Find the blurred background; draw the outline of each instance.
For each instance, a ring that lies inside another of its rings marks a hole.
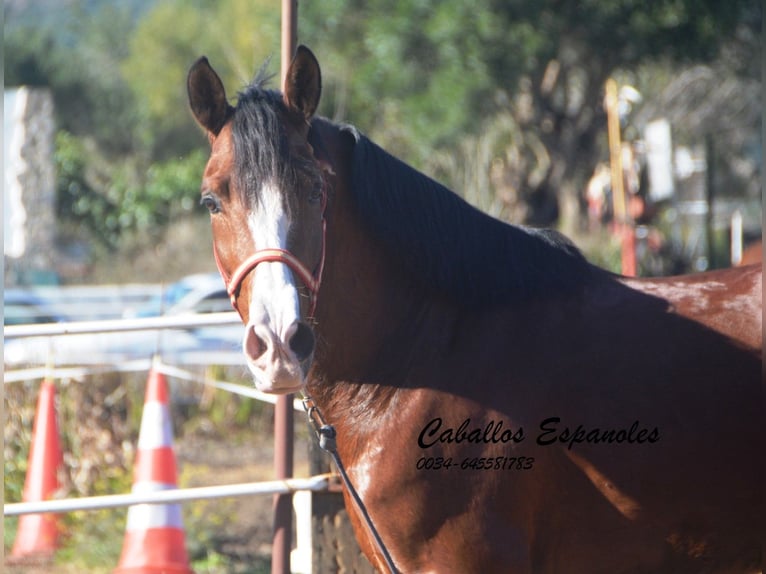
[[[756,0],[617,1],[565,3],[552,1],[332,0],[300,6],[298,36],[318,54],[325,79],[321,114],[356,125],[384,147],[443,182],[489,213],[510,222],[562,228],[599,264],[620,269],[608,231],[613,212],[610,181],[603,176],[610,163],[604,86],[609,78],[616,80],[626,198],[633,220],[639,227],[639,274],[668,274],[730,265],[731,215],[741,212],[745,245],[759,239],[761,226],[761,3]],[[196,57],[205,53],[222,76],[232,98],[265,62],[278,74],[280,3],[263,0],[86,0],[9,0],[4,3],[6,184],[5,219],[5,285],[175,281],[185,274],[214,271],[204,210],[198,208],[198,189],[208,145],[187,111],[184,76]]]
[[[317,53],[323,72],[322,116],[354,124],[383,147],[442,182],[491,215],[512,223],[557,228],[571,237],[591,261],[613,271],[655,276],[700,271],[761,260],[762,206],[762,2],[758,0],[583,0],[575,3],[550,0],[327,0],[299,4],[298,39]],[[280,2],[264,0],[4,0],[4,312],[6,325],[204,313],[231,309],[213,260],[208,211],[198,206],[200,180],[209,146],[188,112],[185,83],[188,67],[203,53],[222,76],[231,98],[264,64],[279,77]],[[239,328],[176,330],[164,335],[94,335],[56,339],[56,365],[110,367],[99,373],[70,371],[57,377],[65,457],[62,493],[80,496],[129,491],[146,372],[120,373],[118,366],[161,350],[166,363],[187,368],[192,356],[198,378],[248,384],[238,351]],[[272,410],[251,399],[179,379],[171,380],[181,487],[272,477]],[[183,512],[193,566],[197,572],[268,572],[271,528],[270,499],[186,505]],[[52,339],[5,341],[5,501],[19,501],[25,476],[38,376],[18,370],[50,363]],[[125,522],[125,509],[66,515],[66,536],[56,561],[38,572],[108,572],[117,564]],[[15,520],[5,518],[5,548],[13,543]],[[307,430],[300,420],[295,434],[305,442]],[[305,459],[305,445],[296,448],[296,458]]]

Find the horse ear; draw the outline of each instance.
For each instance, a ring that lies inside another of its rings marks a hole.
[[[307,47],[300,45],[288,69],[285,80],[284,95],[284,100],[289,109],[301,113],[307,122],[312,118],[318,106],[321,94],[321,73],[319,64],[315,56]]]
[[[227,101],[224,87],[220,78],[210,65],[207,58],[203,56],[193,64],[189,71],[187,79],[187,88],[190,107],[197,122],[213,137],[217,136],[229,117],[231,108]]]

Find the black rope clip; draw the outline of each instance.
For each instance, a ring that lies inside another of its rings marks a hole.
[[[317,432],[319,440],[319,444],[322,449],[328,452],[332,453],[336,452],[336,430],[332,425],[324,424],[319,428]]]

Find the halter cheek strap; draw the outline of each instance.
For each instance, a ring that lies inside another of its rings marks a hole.
[[[237,300],[242,282],[261,262],[277,262],[284,263],[292,270],[308,289],[310,296],[310,303],[308,318],[313,319],[315,313],[318,293],[320,288],[325,260],[325,250],[326,222],[325,213],[327,202],[327,193],[326,184],[323,178],[322,185],[322,224],[321,251],[320,260],[313,274],[300,260],[287,250],[279,248],[266,248],[258,250],[239,265],[231,276],[225,271],[214,244],[213,252],[217,266],[226,286],[232,305],[239,312]]]

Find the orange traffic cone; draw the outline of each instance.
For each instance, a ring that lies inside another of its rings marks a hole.
[[[141,504],[129,507],[126,531],[121,558],[115,574],[191,573],[186,549],[180,504]],[[138,443],[132,492],[150,492],[177,488],[177,473],[172,441],[172,427],[168,404],[168,390],[165,376],[152,367],[148,379]]]
[[[42,385],[38,400],[33,427],[33,433],[28,462],[28,466],[23,493],[23,501],[29,502],[49,499],[59,487],[57,472],[63,461],[55,409],[55,384],[46,378]],[[11,561],[21,561],[36,558],[49,558],[54,554],[58,546],[59,529],[56,514],[26,514],[19,518],[17,534],[10,557]]]

